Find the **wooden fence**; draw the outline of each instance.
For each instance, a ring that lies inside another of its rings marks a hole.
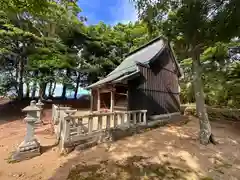
[[[52,120],[54,127],[54,131],[56,135],[57,140],[59,141],[60,139],[60,135],[62,130],[64,118],[68,115],[64,112],[67,110],[69,110],[72,108],[63,106],[53,104],[52,107]]]
[[[60,140],[60,147],[63,148],[76,144],[76,145],[80,144],[84,141],[92,139],[96,139],[100,142],[104,140],[104,138],[109,138],[110,134],[110,130],[119,129],[127,129],[131,127],[136,126],[146,125],[147,121],[146,116],[147,110],[125,111],[119,111],[103,113],[97,112],[89,113],[85,115],[76,115],[76,110],[72,110],[66,107],[60,107],[56,105],[52,105],[52,119],[55,125],[55,132],[57,136],[58,140]]]

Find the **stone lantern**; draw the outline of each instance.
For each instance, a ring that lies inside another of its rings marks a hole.
[[[37,112],[38,120],[37,119],[36,124],[38,124],[42,122],[41,117],[42,119],[42,108],[43,110],[42,106],[45,105],[41,102],[40,98],[36,104],[36,106],[41,110]]]
[[[23,142],[22,142],[12,156],[12,161],[19,161],[32,158],[41,154],[40,151],[40,144],[36,138],[35,139],[34,134],[35,124],[38,119],[38,112],[40,112],[42,110],[36,106],[36,102],[35,101],[31,101],[30,105],[24,108],[22,111],[27,113],[27,115],[24,119],[26,123],[27,129],[26,135]]]

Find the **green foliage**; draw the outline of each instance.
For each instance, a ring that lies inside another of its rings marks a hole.
[[[158,0],[154,1],[142,0],[132,0],[136,6],[139,13],[139,18],[147,24],[150,33],[156,33],[156,30],[171,41],[176,54],[184,71],[184,76],[181,80],[181,98],[183,103],[194,102],[195,100],[194,96],[193,85],[200,84],[201,79],[203,80],[206,103],[210,105],[221,106],[240,107],[240,97],[238,92],[240,75],[239,74],[239,62],[233,60],[232,56],[229,56],[229,47],[238,47],[238,42],[234,42],[231,38],[239,37],[240,21],[237,20],[240,14],[235,10],[240,8],[240,1],[234,0],[211,1],[207,0],[185,0],[181,1],[175,0]],[[193,68],[194,62],[200,60],[200,62],[197,62],[198,68]],[[193,79],[193,74],[197,75]],[[196,77],[200,77],[198,81]]]
[[[3,71],[10,71],[9,67],[12,66],[16,77],[15,81],[19,84],[16,87],[16,91],[21,92],[23,89],[23,83],[31,81],[37,82],[41,84],[60,79],[55,77],[56,72],[65,68],[73,68],[76,66],[77,50],[71,47],[74,45],[68,43],[69,39],[66,34],[72,35],[74,33],[83,36],[85,35],[80,33],[83,29],[83,22],[78,19],[78,14],[81,10],[75,3],[66,1],[57,2],[51,1],[34,1],[28,0],[24,1],[4,1],[0,7],[0,24],[1,28],[0,33],[0,47],[1,51],[0,58]],[[1,83],[0,86],[7,91],[7,86]],[[35,77],[33,72],[37,72],[38,76]]]
[[[86,18],[80,16],[81,10],[74,1],[38,1],[26,0],[20,1],[16,0],[4,1],[0,7],[0,56],[1,70],[7,73],[14,71],[13,76],[4,82],[8,84],[0,83],[1,90],[7,92],[10,87],[15,89],[20,97],[24,83],[34,83],[40,85],[40,90],[44,92],[47,83],[62,83],[65,87],[72,88],[76,80],[74,74],[81,72],[85,77],[87,74],[89,82],[95,81],[100,77],[104,76],[115,68],[123,59],[123,55],[143,44],[148,40],[147,27],[145,24],[139,22],[127,24],[118,24],[112,27],[101,22],[98,25],[88,26],[83,25]]]
[[[221,119],[233,121],[238,121],[240,117],[240,110],[238,109],[221,108],[214,108],[206,106],[207,112],[208,112],[210,121],[223,120]],[[190,115],[197,116],[196,110],[196,106],[195,105],[187,104],[181,106],[181,113],[186,115]]]
[[[240,20],[238,22],[239,12],[234,10],[239,7],[239,2],[235,0],[212,1],[204,0],[195,1],[159,0],[152,2],[145,0],[133,0],[139,12],[140,21],[133,23],[124,24],[118,23],[114,27],[101,22],[95,25],[85,26],[86,18],[81,16],[81,9],[77,6],[75,1],[60,1],[10,0],[2,0],[0,7],[0,70],[2,75],[0,81],[0,92],[3,94],[14,88],[19,94],[23,83],[36,83],[43,86],[49,83],[61,83],[68,88],[73,88],[77,80],[75,75],[80,73],[82,77],[87,77],[89,84],[105,76],[117,66],[129,52],[139,47],[154,37],[161,35],[170,40],[176,55],[184,71],[184,77],[180,80],[181,90],[181,99],[183,103],[195,102],[192,73],[192,54],[197,49],[200,56],[201,70],[206,102],[208,105],[221,106],[239,107],[240,101],[239,89],[240,65],[235,56],[240,42],[231,40],[232,37],[239,37]],[[235,47],[230,54],[229,48]]]
[[[81,54],[83,59],[85,59],[85,63],[83,64],[91,73],[89,77],[90,82],[96,81],[100,77],[104,77],[116,67],[123,60],[124,56],[132,50],[147,42],[149,37],[147,33],[147,28],[145,24],[139,22],[133,23],[135,24],[130,23],[125,25],[120,23],[112,27],[100,22],[99,24],[90,26],[88,28],[87,35],[98,40],[92,41],[87,41],[84,46]]]
[[[206,101],[206,104],[219,107],[225,106],[239,108],[240,106],[240,94],[238,90],[240,86],[240,80],[239,82],[240,76],[239,72],[240,70],[239,61],[233,60],[231,56],[229,56],[229,47],[232,47],[232,43],[226,44],[217,42],[215,46],[209,47],[202,53],[201,57],[203,76],[205,97]],[[191,68],[192,59],[190,57],[189,59],[185,59],[181,61],[181,66],[184,70],[184,78],[180,81],[181,89],[181,97],[182,103],[194,102],[194,95],[192,83]]]

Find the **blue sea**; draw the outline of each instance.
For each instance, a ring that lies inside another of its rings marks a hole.
[[[87,90],[81,87],[78,88],[77,98],[81,98],[83,96],[90,95],[90,91]],[[56,84],[56,86],[53,96],[56,97],[61,97],[62,93],[63,86],[61,85],[63,84]],[[74,96],[75,91],[73,90],[67,89],[66,94],[66,98],[70,99],[75,97]],[[38,97],[39,93],[39,89],[37,89],[35,96]],[[48,95],[49,84],[46,89],[46,95]],[[15,94],[14,91],[10,91],[8,94],[8,95]],[[24,95],[26,92],[26,86],[24,83]],[[31,94],[31,89],[30,91],[30,96]],[[31,87],[31,84],[30,85]]]

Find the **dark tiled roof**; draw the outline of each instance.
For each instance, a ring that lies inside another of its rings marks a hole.
[[[165,40],[160,37],[159,37],[130,53],[122,62],[119,66],[104,78],[89,86],[88,88],[91,88],[102,85],[106,83],[109,83],[118,81],[118,79],[124,79],[124,76],[128,76],[131,74],[136,74],[133,72],[137,73],[138,69],[137,68],[137,63],[146,64],[147,64],[155,57],[159,55],[162,51],[168,44]]]

